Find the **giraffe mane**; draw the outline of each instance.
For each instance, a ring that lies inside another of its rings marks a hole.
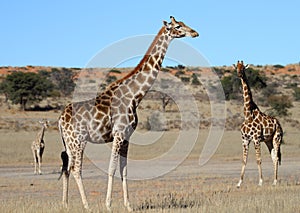
[[[116,81],[115,83],[118,84],[122,82],[131,77],[139,71],[140,71],[144,63],[148,60],[151,55],[151,52],[156,44],[161,34],[165,31],[166,27],[164,26],[163,26],[158,33],[152,42],[146,53],[139,63],[132,71],[122,78]]]

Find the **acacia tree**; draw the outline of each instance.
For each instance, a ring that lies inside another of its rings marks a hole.
[[[21,109],[25,111],[27,103],[34,103],[39,102],[51,94],[53,87],[52,82],[45,77],[41,75],[35,73],[13,72],[12,74],[8,75],[4,81],[0,85],[1,90],[0,92],[5,94],[8,99],[11,100],[13,104],[20,104]]]

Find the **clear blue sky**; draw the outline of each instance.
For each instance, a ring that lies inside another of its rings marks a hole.
[[[211,65],[230,65],[240,58],[251,64],[281,64],[298,63],[300,59],[300,0],[262,0],[240,1],[235,0],[219,1],[214,0],[204,1],[179,1],[175,0],[169,1],[158,0],[144,1],[102,1],[98,0],[84,1],[36,1],[31,0],[23,1],[9,0],[11,1],[1,1],[0,6],[1,10],[0,17],[0,66],[19,66],[32,65],[78,67],[84,67],[93,56],[102,49],[119,40],[133,36],[147,34],[156,34],[162,25],[163,20],[169,21],[169,16],[173,15],[177,20],[181,20],[199,32],[200,36],[196,39],[184,38],[185,42],[191,45],[205,56]]]

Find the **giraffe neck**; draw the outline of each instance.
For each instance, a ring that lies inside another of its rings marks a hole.
[[[162,27],[154,39],[152,43],[148,49],[146,53],[134,70],[129,73],[128,75],[121,79],[116,82],[118,85],[122,84],[127,85],[127,88],[130,89],[133,96],[135,100],[136,104],[138,104],[149,90],[153,84],[157,76],[160,69],[168,47],[173,38],[167,34],[167,31],[165,27]]]
[[[258,109],[257,105],[255,103],[252,98],[252,94],[248,83],[246,78],[245,75],[244,76],[241,80],[243,92],[244,106],[244,113],[245,119],[250,119],[252,118],[252,114],[253,110]]]
[[[44,136],[45,129],[44,125],[38,134],[37,140],[40,144]]]

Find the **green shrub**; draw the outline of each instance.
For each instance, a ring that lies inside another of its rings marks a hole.
[[[293,106],[292,103],[292,102],[288,96],[284,95],[272,95],[268,97],[269,106],[270,105],[272,109],[271,114],[275,116],[282,116],[280,117],[287,116],[288,114],[288,108],[290,108]]]

